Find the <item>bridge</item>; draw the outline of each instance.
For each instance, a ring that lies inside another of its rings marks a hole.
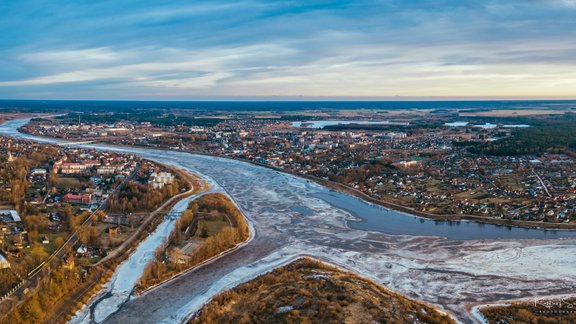
[[[164,216],[164,219],[167,219],[174,220],[181,217],[183,213],[181,212],[174,212],[170,211],[172,212],[167,212],[163,213],[161,212],[157,214],[162,215]]]
[[[172,211],[164,212],[159,211],[154,213],[156,214],[154,215],[159,215],[164,217],[164,219],[171,219],[173,220],[178,218],[182,216],[183,212],[176,212]],[[140,212],[138,213],[133,213],[129,215],[138,216],[145,216],[150,215],[150,213]]]
[[[77,142],[71,141],[73,142],[67,142],[60,144],[64,146],[69,146],[82,145],[91,144],[95,142],[96,141],[81,141]]]

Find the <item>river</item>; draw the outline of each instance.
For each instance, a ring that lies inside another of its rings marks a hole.
[[[97,320],[123,324],[137,317],[143,322],[180,322],[219,291],[229,288],[302,255],[311,255],[359,273],[402,293],[436,305],[468,321],[467,309],[470,304],[498,299],[571,292],[576,285],[576,260],[564,256],[576,254],[576,231],[560,231],[514,228],[470,222],[439,222],[424,219],[371,204],[357,198],[334,191],[304,179],[247,163],[228,159],[141,148],[127,148],[88,144],[84,146],[105,150],[132,152],[146,158],[184,168],[212,180],[217,188],[228,193],[243,211],[255,232],[252,240],[240,249],[199,269],[190,272],[141,296],[131,297],[125,296],[108,307],[112,316],[98,316]],[[63,141],[46,139],[18,133],[16,129],[27,121],[16,120],[0,125],[0,134],[44,142],[59,143]],[[146,264],[135,264],[141,268]]]
[[[429,220],[372,204],[358,198],[332,190],[322,186],[303,186],[307,191],[302,193],[316,197],[328,203],[334,208],[346,210],[358,218],[349,223],[351,228],[369,231],[376,231],[388,234],[423,236],[441,236],[449,239],[466,240],[507,238],[538,239],[576,237],[576,231],[568,231],[533,229],[521,228],[478,223],[469,221],[455,221],[449,222]],[[237,184],[236,175],[220,171],[227,169],[238,170],[239,175],[244,173],[265,175],[270,183],[278,182],[283,184],[283,179],[286,175],[244,162],[235,160],[178,152],[140,148],[115,147],[107,145],[100,145],[85,144],[79,146],[97,148],[103,150],[124,151],[134,153],[149,159],[159,161],[170,161],[185,168],[191,168],[220,183]],[[8,122],[0,128],[0,134],[40,141],[61,144],[70,142],[54,139],[40,138],[15,131],[22,125],[26,123],[25,119]],[[289,206],[293,210],[297,208],[306,208],[306,206]],[[308,180],[300,180],[304,183]],[[224,189],[234,189],[225,187]]]

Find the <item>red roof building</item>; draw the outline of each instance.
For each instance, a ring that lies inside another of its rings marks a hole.
[[[63,203],[80,204],[90,204],[92,200],[91,194],[81,194],[77,195],[75,194],[69,193],[65,195],[64,195],[62,199]]]

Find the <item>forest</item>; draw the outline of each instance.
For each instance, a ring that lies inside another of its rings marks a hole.
[[[104,114],[71,113],[60,117],[63,122],[72,123],[77,123],[80,118],[81,122],[92,124],[112,124],[117,122],[128,121],[135,123],[148,122],[153,125],[166,127],[182,125],[187,126],[195,126],[208,127],[213,126],[222,121],[222,119],[214,118],[197,118],[185,116],[181,116],[170,113],[167,114],[160,111],[135,111],[131,112],[120,112]]]
[[[533,154],[538,155],[546,152],[557,153],[565,153],[574,154],[576,151],[576,136],[573,135],[576,131],[576,114],[572,113],[563,114],[565,115],[535,119],[530,119],[529,123],[533,127],[517,129],[510,137],[500,140],[486,143],[470,147],[472,153],[502,156],[521,155]]]
[[[109,198],[109,212],[114,213],[126,213],[148,211],[153,211],[162,205],[166,200],[180,192],[181,185],[181,181],[177,179],[172,183],[165,186],[161,189],[157,190],[148,185],[133,181],[130,181],[120,188],[117,194]]]

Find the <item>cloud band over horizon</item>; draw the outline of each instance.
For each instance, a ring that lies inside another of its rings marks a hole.
[[[79,1],[10,0],[0,4],[0,54],[3,60],[0,70],[0,98],[45,99],[174,99],[308,97],[338,98],[343,97],[388,98],[395,97],[506,97],[575,98],[576,92],[576,0],[541,0],[481,1],[431,0],[405,1],[395,0],[351,1],[170,1]]]

